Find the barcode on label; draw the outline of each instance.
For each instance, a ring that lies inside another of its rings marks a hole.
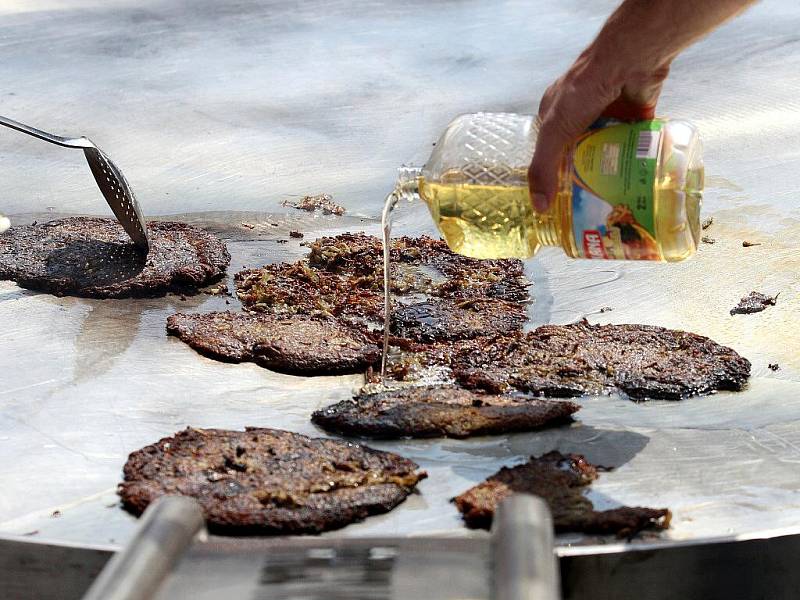
[[[660,131],[643,130],[639,134],[636,152],[636,159],[654,159],[657,155],[660,138]]]

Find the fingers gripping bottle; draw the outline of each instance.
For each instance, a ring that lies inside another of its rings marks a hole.
[[[560,246],[569,257],[595,259],[623,259],[677,262],[695,253],[700,235],[699,219],[704,175],[701,145],[696,127],[686,121],[657,119],[628,123],[601,118],[568,149],[561,165],[558,194],[547,213],[534,212],[528,189],[527,172],[538,132],[535,117],[502,113],[479,113],[460,116],[449,124],[424,168],[401,168],[396,194],[402,197],[422,197],[451,250],[475,258],[528,258],[544,246]]]

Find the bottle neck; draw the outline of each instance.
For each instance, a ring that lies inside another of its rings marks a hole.
[[[559,222],[554,210],[551,209],[548,213],[535,214],[536,224],[536,236],[539,242],[543,246],[561,246],[561,240]]]
[[[565,244],[571,243],[571,208],[567,208],[571,203],[572,172],[573,156],[571,149],[564,153],[559,168],[558,190],[556,195],[547,211],[543,213],[535,213],[537,238],[542,246],[550,246],[563,248],[569,256],[575,256],[574,251],[568,251]]]
[[[415,200],[419,198],[419,179],[422,172],[422,168],[411,166],[403,166],[398,169],[397,180],[395,190],[398,200],[403,199],[410,201]]]

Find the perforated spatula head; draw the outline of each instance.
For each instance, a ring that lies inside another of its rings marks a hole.
[[[83,150],[91,171],[104,197],[123,228],[141,252],[147,254],[149,250],[149,242],[145,222],[132,190],[122,173],[105,153],[100,150],[92,141],[85,137],[67,137],[55,135],[0,115],[0,125],[4,126],[59,146]]]
[[[88,164],[101,192],[120,223],[138,248],[144,253],[149,252],[149,241],[146,226],[137,201],[131,188],[122,173],[105,153],[92,144],[83,148]]]

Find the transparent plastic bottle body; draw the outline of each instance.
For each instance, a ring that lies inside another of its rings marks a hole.
[[[404,195],[421,196],[451,250],[475,258],[528,258],[544,246],[560,246],[570,257],[680,261],[696,252],[700,231],[699,219],[703,182],[702,150],[696,128],[687,122],[675,120],[656,120],[633,125],[604,122],[578,141],[565,155],[561,168],[557,197],[547,213],[534,213],[528,190],[527,173],[538,131],[534,117],[503,113],[478,113],[457,117],[445,131],[423,169],[401,169],[398,187]]]

